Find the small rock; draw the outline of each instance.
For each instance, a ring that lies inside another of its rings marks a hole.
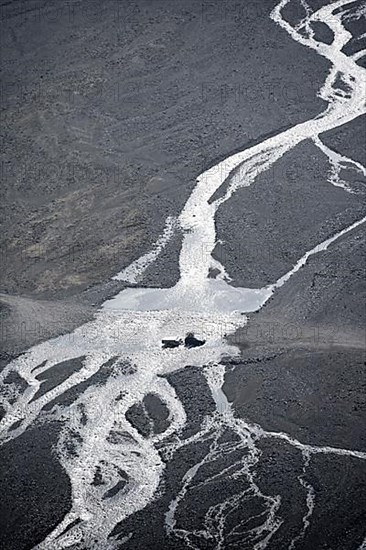
[[[185,347],[189,348],[201,346],[205,344],[205,340],[200,340],[196,338],[195,338],[193,333],[188,333],[185,338],[184,343]]]
[[[164,338],[166,339],[162,339],[162,345],[164,349],[167,348],[175,348],[183,344],[182,340],[178,339],[168,338]]]

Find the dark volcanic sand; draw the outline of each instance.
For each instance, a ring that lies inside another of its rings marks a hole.
[[[216,219],[217,235],[223,242],[216,247],[214,256],[221,261],[237,286],[259,288],[274,282],[291,269],[298,259],[318,244],[363,217],[366,211],[366,179],[360,177],[352,186],[358,194],[351,194],[327,182],[329,164],[326,157],[311,141],[307,140],[285,155],[269,170],[257,178],[254,185],[241,188],[226,202],[220,207]],[[361,139],[360,132],[355,134],[355,140]]]
[[[57,1],[50,2],[41,10],[23,0],[3,6],[2,28],[4,96],[2,106],[3,136],[3,187],[1,243],[4,261],[0,288],[6,293],[51,299],[67,298],[108,279],[149,248],[162,230],[166,216],[180,211],[194,184],[195,179],[204,169],[265,135],[313,116],[322,110],[324,103],[315,96],[329,65],[327,61],[297,44],[268,18],[275,1],[247,2],[245,8],[234,1],[197,2],[190,0],[120,3],[116,12],[116,3],[74,2],[74,10],[62,9]],[[173,274],[161,281],[169,286],[177,278],[169,261],[162,271]],[[62,332],[65,324],[53,310],[54,322]],[[77,312],[69,311],[71,322],[80,323]],[[147,278],[156,285],[156,275]]]
[[[315,256],[283,287],[279,289],[259,313],[249,315],[248,325],[232,338],[242,349],[241,359],[229,362],[225,379],[224,390],[238,415],[271,431],[283,431],[305,443],[365,451],[366,447],[364,428],[366,405],[365,397],[366,379],[365,287],[366,241],[362,226],[335,243],[327,251]],[[306,549],[321,548],[357,548],[363,540],[366,515],[365,484],[366,470],[364,462],[353,458],[319,455],[312,459],[307,478],[319,492],[312,523],[301,547]],[[274,459],[276,466],[290,468],[286,456]],[[275,452],[272,440],[264,440],[271,453]]]

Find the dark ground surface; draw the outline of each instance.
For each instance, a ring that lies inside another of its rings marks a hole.
[[[107,280],[150,247],[163,228],[166,216],[180,212],[198,174],[229,154],[286,127],[314,116],[325,107],[316,94],[330,65],[325,60],[294,42],[267,17],[275,2],[246,2],[244,6],[233,1],[122,1],[118,10],[114,2],[71,1],[72,12],[53,1],[40,8],[39,2],[13,1],[2,5],[3,96],[2,101],[2,245],[4,265],[1,282],[2,364],[34,343],[70,330],[86,321],[102,301],[124,286]],[[365,288],[365,238],[361,228],[347,235],[320,255],[314,257],[256,314],[251,315],[246,329],[233,337],[242,350],[240,359],[228,365],[224,389],[237,414],[272,431],[285,431],[303,442],[366,450],[363,427],[365,416]],[[251,287],[273,282],[308,249],[365,214],[362,185],[357,184],[358,195],[348,195],[326,183],[327,164],[311,143],[304,143],[280,161],[274,172],[261,177],[252,187],[240,191],[220,209],[217,220],[218,236],[227,242],[217,253],[237,284]],[[69,483],[53,453],[59,427],[53,424],[38,426],[0,449],[1,476],[0,549],[17,550],[32,548],[60,521],[70,506]],[[318,493],[313,522],[300,549],[354,550],[363,542],[366,509],[364,461],[321,454],[313,458],[307,474]],[[258,478],[264,491],[283,494],[283,514],[292,516],[272,540],[270,550],[286,549],[305,512],[305,494],[297,480],[302,467],[300,452],[283,442],[265,439],[260,443],[263,453]],[[168,538],[163,526],[165,511],[185,472],[207,452],[207,442],[184,447],[168,465],[160,499],[126,520],[118,529],[124,536],[134,532],[127,548],[187,548],[177,540]],[[213,412],[214,404],[201,373],[189,367],[171,375],[171,380],[188,413],[187,436],[197,431],[205,415]],[[327,145],[360,162],[365,162],[365,120],[361,118],[322,137]],[[179,236],[145,275],[143,285],[173,284],[175,279]],[[130,420],[144,431],[146,411],[154,416],[157,432],[166,421],[164,408],[150,400],[143,409],[130,411]],[[193,493],[184,505],[180,520],[184,526],[198,519],[208,503],[202,495]],[[209,497],[211,504],[233,489],[218,484],[212,487]],[[222,468],[233,459],[229,454],[217,467]]]
[[[34,0],[8,2],[3,7],[2,28],[3,76],[2,123],[3,186],[1,244],[4,258],[0,287],[5,293],[45,299],[69,299],[96,284],[103,283],[150,247],[162,230],[166,216],[180,211],[198,175],[212,164],[267,134],[314,116],[325,104],[315,96],[329,64],[311,51],[306,51],[272,23],[268,16],[275,2],[247,2],[245,7],[233,1],[196,2],[192,0],[120,2],[118,11],[114,2],[72,1],[69,9],[61,9],[59,2],[49,2],[42,10]],[[173,274],[166,279],[167,286],[174,279],[174,262],[168,262],[165,271]],[[79,313],[69,310],[69,317],[79,323]],[[53,307],[55,334],[58,315]],[[64,331],[62,315],[57,329]]]
[[[216,246],[215,255],[225,266],[235,285],[245,287],[260,288],[274,282],[291,269],[294,265],[307,251],[364,216],[366,211],[366,179],[363,183],[360,176],[354,184],[357,194],[350,194],[327,182],[328,163],[326,158],[312,142],[307,140],[277,161],[272,169],[257,178],[255,184],[238,190],[233,197],[220,207],[216,219],[218,237],[224,244]]]

